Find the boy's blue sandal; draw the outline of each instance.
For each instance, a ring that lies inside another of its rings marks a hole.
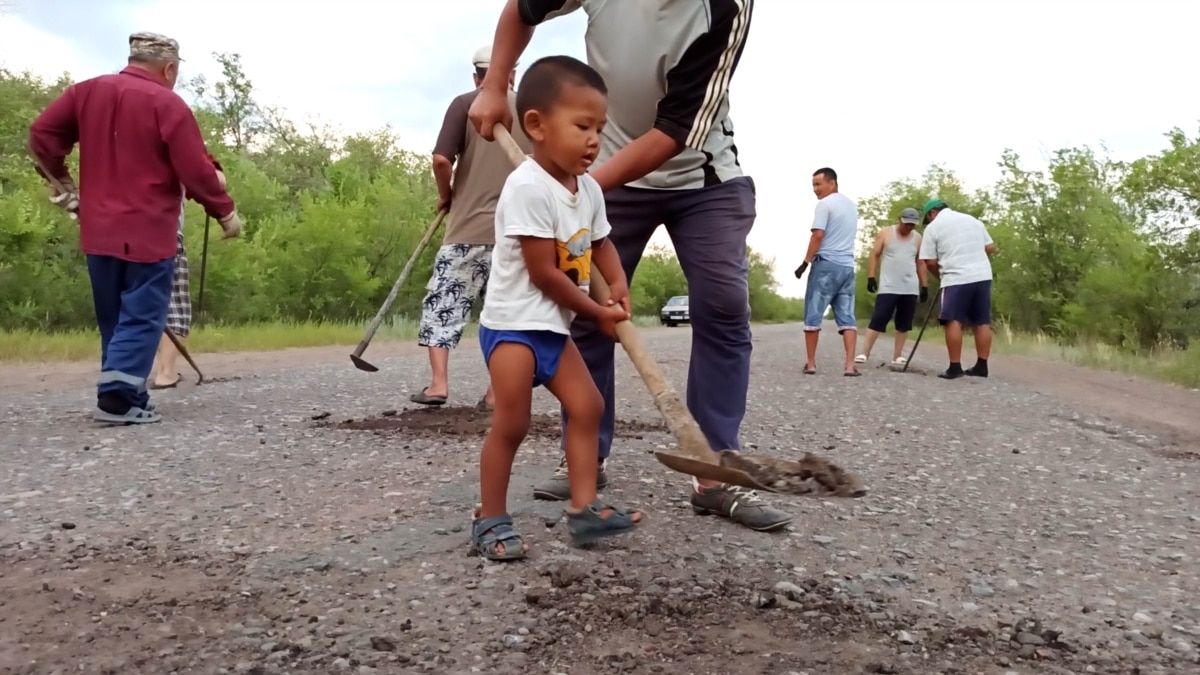
[[[642,515],[640,511],[624,509],[607,505],[598,499],[578,513],[565,511],[569,535],[574,546],[582,546],[606,538],[628,533],[640,526],[640,521],[632,520],[635,514]],[[607,510],[612,510],[607,516],[601,515]]]
[[[526,557],[523,540],[513,527],[513,520],[509,514],[503,514],[495,517],[473,519],[471,527],[471,542],[476,552],[487,560],[496,561],[520,560]],[[497,544],[503,545],[504,553],[497,553]]]

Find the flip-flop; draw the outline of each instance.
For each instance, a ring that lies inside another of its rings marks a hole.
[[[432,406],[439,406],[444,405],[447,401],[447,397],[441,396],[432,396],[427,394],[428,387],[424,387],[419,393],[414,394],[410,397],[410,401],[418,404]]]
[[[494,411],[495,407],[494,405],[489,405],[486,400],[486,395],[478,401],[476,405],[476,409],[480,411],[487,412]]]
[[[850,371],[844,372],[844,377],[858,377],[862,375],[862,373],[856,369]]]
[[[182,381],[183,377],[181,373],[177,373],[177,379],[169,384],[161,385],[156,383],[152,383],[148,388],[152,390],[156,390],[171,389],[176,388],[178,384]]]
[[[805,367],[803,371],[803,374],[808,375],[815,375],[816,373],[816,369],[814,368],[809,368]]]

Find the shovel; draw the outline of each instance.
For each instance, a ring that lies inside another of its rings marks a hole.
[[[798,462],[732,452],[715,452],[710,449],[707,439],[679,396],[670,386],[656,363],[650,355],[631,321],[626,320],[615,325],[619,341],[653,397],[655,404],[672,434],[677,438],[679,453],[655,452],[656,459],[670,469],[702,479],[771,492],[809,496],[862,497],[867,492],[860,479],[824,459],[808,453]],[[492,133],[516,166],[526,158],[503,125],[496,125]],[[590,293],[597,302],[606,303],[611,296],[610,288],[597,269],[592,268],[590,280]]]
[[[363,338],[350,355],[353,364],[360,370],[368,372],[377,372],[379,368],[361,358],[363,354],[395,300],[401,287],[408,277],[415,263],[445,218],[447,211],[443,210],[438,213],[402,270],[380,309],[368,326]]]

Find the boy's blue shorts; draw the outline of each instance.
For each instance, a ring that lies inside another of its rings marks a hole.
[[[526,345],[533,352],[535,363],[532,385],[534,388],[542,386],[552,379],[556,373],[569,335],[547,330],[494,330],[481,326],[479,330],[479,341],[487,365],[495,348],[502,343],[514,343]]]

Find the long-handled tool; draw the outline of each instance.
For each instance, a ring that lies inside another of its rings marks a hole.
[[[30,144],[27,149],[36,169],[38,174],[48,182],[52,188],[56,190],[60,195],[67,192],[62,183],[47,170]],[[73,220],[78,220],[78,215],[76,212],[68,211],[68,216]]]
[[[401,287],[408,277],[415,263],[445,218],[447,211],[443,210],[438,213],[402,270],[384,302],[367,328],[363,338],[350,355],[353,364],[360,370],[368,372],[377,372],[378,368],[361,358],[363,354],[396,298]]]
[[[201,318],[203,314],[204,295],[206,272],[206,264],[208,255],[209,241],[209,234],[211,223],[211,216],[206,214],[202,252],[198,298],[196,312],[197,318]]]
[[[186,348],[180,340],[170,328],[165,328],[164,332],[179,352],[196,372],[198,377],[197,384],[203,383],[204,378],[203,374]],[[30,147],[30,153],[39,172],[51,185],[54,189],[60,192],[65,192],[64,186],[53,175],[46,171],[40,160]]]
[[[174,332],[169,328],[165,328],[164,332],[175,347],[197,374],[197,378],[196,385],[204,383],[204,375],[182,342]]]
[[[867,493],[860,479],[825,460],[808,453],[798,462],[731,452],[715,452],[710,449],[706,437],[680,397],[670,386],[662,372],[649,353],[631,321],[626,320],[615,325],[619,341],[650,392],[657,407],[677,441],[682,455],[656,451],[655,456],[661,463],[674,470],[700,478],[767,491],[798,495],[852,497],[861,497]],[[526,158],[503,125],[497,125],[492,132],[514,164],[520,164]],[[610,288],[598,270],[593,267],[590,278],[590,293],[598,302],[605,303],[611,296]]]
[[[908,368],[919,345],[930,320],[934,312],[935,307],[938,303],[938,297],[931,300],[920,330],[907,359],[900,372],[907,372]],[[938,295],[940,296],[940,290]]]

